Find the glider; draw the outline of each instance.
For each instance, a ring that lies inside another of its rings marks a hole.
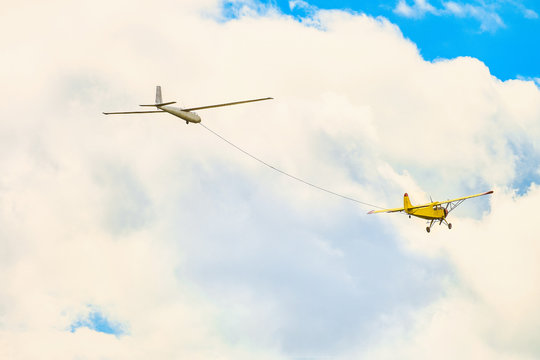
[[[419,205],[412,205],[406,192],[404,195],[404,207],[400,208],[378,210],[376,211],[372,210],[367,214],[382,213],[400,212],[404,211],[409,217],[413,216],[428,220],[430,223],[426,230],[429,233],[434,222],[439,221],[439,226],[444,222],[450,230],[452,228],[452,224],[447,222],[446,218],[448,214],[464,201],[471,198],[492,194],[493,190],[488,192],[467,196],[440,202],[435,202]],[[445,207],[441,206],[445,204],[447,205]]]
[[[106,115],[117,114],[129,114],[152,113],[168,113],[178,117],[186,121],[186,124],[193,123],[201,123],[201,117],[193,110],[199,110],[234,105],[252,102],[274,99],[270,97],[225,103],[219,104],[188,108],[183,108],[171,106],[174,102],[163,102],[162,99],[161,86],[156,86],[156,93],[155,104],[139,105],[143,107],[156,107],[157,110],[143,111],[106,112],[102,113]]]

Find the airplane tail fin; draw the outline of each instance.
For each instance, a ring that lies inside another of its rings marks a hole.
[[[409,197],[407,193],[405,193],[404,196],[404,208],[406,212],[410,207],[411,209],[412,205],[409,199]]]
[[[156,86],[156,95],[155,102],[156,104],[160,104],[163,103],[162,98],[161,86]]]

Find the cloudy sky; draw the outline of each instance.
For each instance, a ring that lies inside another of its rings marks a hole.
[[[0,358],[5,359],[359,359],[454,359],[458,358],[533,359],[540,357],[540,240],[537,234],[540,173],[540,81],[539,62],[540,9],[536,2],[515,0],[441,1],[418,0],[356,1],[216,1],[28,1],[3,3],[0,26],[3,51],[0,60],[2,111],[0,126]],[[188,125],[169,115],[103,116],[102,111],[134,110],[154,100],[156,84],[162,86],[164,99],[189,107],[272,95],[275,100],[199,112],[206,126],[271,165],[324,188],[377,206],[398,207],[407,191],[413,203],[495,190],[492,196],[467,201],[451,214],[452,230],[436,225],[427,235],[424,221],[397,214],[366,215],[372,208],[318,191],[261,165],[196,124]]]

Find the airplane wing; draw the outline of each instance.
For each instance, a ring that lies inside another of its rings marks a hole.
[[[186,111],[191,111],[205,109],[219,107],[228,106],[233,105],[246,103],[260,101],[273,99],[272,97],[268,97],[266,98],[261,98],[257,99],[247,100],[240,101],[227,103],[212,105],[198,107],[188,108],[184,108],[181,110]]]
[[[461,201],[461,202],[467,199],[486,195],[491,194],[494,192],[492,191],[488,191],[488,192],[472,195],[458,198],[450,200],[439,202],[434,203],[437,205],[438,205],[456,202]]]
[[[448,213],[454,209],[458,206],[464,201],[471,198],[487,195],[493,193],[493,191],[488,191],[488,192],[467,196],[454,199],[445,201],[418,205],[410,207],[407,209],[412,210],[425,207],[442,205],[445,204],[450,204],[447,209]],[[400,212],[406,210],[403,208],[396,208],[392,209],[373,210],[367,213],[369,214],[380,213],[385,213]]]
[[[131,114],[148,113],[159,113],[164,112],[166,111],[158,110],[154,110],[152,111],[139,111],[121,112],[104,112],[102,113],[106,115],[115,114]]]
[[[368,213],[368,214],[381,213],[388,213],[404,211],[406,209],[402,208],[395,208],[391,209],[387,209],[377,210],[373,210],[369,212]]]
[[[379,213],[385,213],[400,212],[405,210],[405,208],[395,208],[391,209],[373,210],[369,212],[368,213],[368,214]],[[412,210],[421,208],[428,207],[432,205],[431,203],[427,204],[424,204],[412,206],[408,208],[408,210]]]
[[[471,198],[487,195],[493,193],[493,191],[488,191],[488,192],[472,195],[449,200],[435,203],[434,205],[437,205],[448,204],[446,208],[448,212],[446,213],[448,214],[458,206],[464,201]]]

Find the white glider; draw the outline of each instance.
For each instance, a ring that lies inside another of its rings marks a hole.
[[[274,99],[270,97],[240,101],[211,105],[189,108],[182,108],[171,106],[169,106],[177,102],[163,102],[162,99],[161,86],[156,86],[156,95],[155,104],[139,105],[143,107],[155,107],[159,110],[141,111],[111,112],[102,112],[106,115],[117,114],[129,114],[152,113],[161,113],[165,112],[178,117],[186,121],[186,124],[193,123],[201,123],[201,117],[193,110],[198,110],[219,107],[234,105],[252,102]]]

